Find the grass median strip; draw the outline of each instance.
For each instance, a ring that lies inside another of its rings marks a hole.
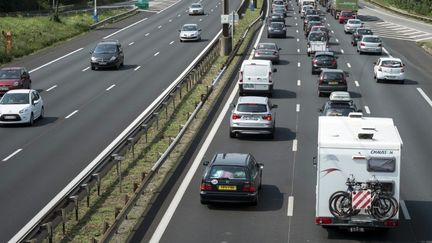
[[[423,41],[417,43],[423,48],[430,54],[432,55],[432,40],[428,40],[430,41]]]
[[[108,175],[102,179],[101,196],[97,196],[96,188],[92,188],[90,199],[90,208],[86,204],[86,200],[82,200],[79,205],[79,220],[75,223],[74,213],[69,213],[64,236],[61,227],[56,227],[54,241],[61,241],[88,242],[94,239],[99,240],[107,226],[111,225],[114,220],[116,211],[123,207],[127,199],[132,197],[134,186],[142,181],[143,174],[148,172],[154,163],[170,144],[170,140],[176,136],[182,126],[201,99],[201,95],[206,93],[208,87],[220,70],[227,57],[217,57],[211,68],[206,74],[190,92],[182,91],[183,96],[181,99],[178,92],[175,99],[176,107],[172,104],[167,104],[166,108],[159,112],[158,127],[153,123],[149,128],[147,135],[147,142],[145,137],[141,138],[134,147],[134,157],[131,150],[127,152],[121,164],[122,176],[122,192],[120,188],[116,167],[112,168]],[[217,98],[229,80],[230,74],[237,71],[234,66],[230,66],[206,102],[179,143],[153,179],[148,187],[120,227],[114,237],[113,242],[124,242],[139,219],[167,177],[171,173],[177,162],[181,159],[195,135],[202,125]],[[237,40],[243,34],[247,27],[251,23],[260,15],[259,8],[254,11],[248,11],[236,27],[236,34],[233,39]],[[234,64],[245,54],[246,48],[253,35],[250,33],[233,61]],[[258,6],[262,6],[262,0],[258,0]]]

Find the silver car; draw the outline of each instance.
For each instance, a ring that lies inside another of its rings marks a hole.
[[[201,28],[200,30],[197,24],[186,24],[182,26],[183,27],[179,30],[180,34],[179,37],[181,42],[184,41],[200,41],[201,39]]]
[[[269,60],[273,62],[274,63],[279,63],[279,50],[282,50],[274,43],[259,43],[255,49],[254,55],[254,59],[260,59]]]
[[[202,15],[204,14],[204,10],[203,6],[199,3],[192,3],[190,7],[189,8],[189,12],[188,10],[189,15]]]
[[[381,55],[382,53],[382,41],[380,37],[375,35],[363,35],[361,40],[357,43],[357,53],[358,51],[361,55],[362,54],[366,52],[371,53],[377,53]]]
[[[251,96],[241,96],[238,100],[232,111],[230,119],[230,137],[233,138],[240,134],[252,134],[267,135],[271,138],[275,137],[274,136],[275,130],[275,113],[272,109],[277,107],[276,105],[272,105],[270,101],[267,97]]]
[[[347,33],[352,33],[358,28],[363,27],[363,23],[358,19],[349,19],[345,25],[344,26],[344,31],[347,35]]]

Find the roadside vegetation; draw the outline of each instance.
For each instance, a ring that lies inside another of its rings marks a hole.
[[[51,16],[27,17],[0,17],[0,31],[8,32],[8,31],[12,32],[13,40],[11,53],[7,54],[5,48],[5,40],[2,34],[0,37],[0,65],[9,62],[14,58],[21,57],[50,46],[56,43],[66,40],[89,30],[93,21],[91,13],[81,13],[83,14],[60,16],[60,22],[50,20]],[[100,21],[112,16],[119,14],[127,10],[112,10],[99,12],[99,19]]]
[[[374,0],[372,1],[377,2],[389,7],[395,7],[413,14],[422,15],[428,17],[432,17],[432,0]]]
[[[425,41],[419,42],[419,45],[425,49],[426,51],[432,55],[432,40],[428,40],[430,41]]]

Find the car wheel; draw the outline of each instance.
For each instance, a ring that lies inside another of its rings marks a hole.
[[[124,60],[123,60],[120,65],[122,68],[124,65]]]
[[[307,56],[310,56],[310,54],[311,53],[307,52]]]
[[[358,51],[361,56],[363,54],[363,52],[359,50],[360,51]]]
[[[257,206],[258,204],[259,198],[258,200],[259,196],[259,193],[258,193],[255,200],[250,203],[252,207],[253,206]]]
[[[91,70],[95,70],[95,66],[91,65]]]
[[[234,132],[232,132],[231,128],[229,132],[230,138],[236,138],[236,133]]]
[[[44,107],[42,107],[41,110],[39,117],[39,118],[41,121],[44,117]]]
[[[275,131],[274,127],[273,129],[269,135],[268,136],[269,139],[274,139]]]
[[[269,34],[268,33],[267,38],[271,38]]]
[[[318,96],[321,97],[323,96],[323,93],[322,92],[318,92]]]
[[[405,83],[404,80],[400,80],[399,82],[400,84],[404,84]]]
[[[116,64],[115,69],[118,70],[120,69],[121,63],[117,63],[119,64]]]
[[[206,205],[209,203],[206,201],[201,199],[200,202],[202,205]]]
[[[34,124],[34,117],[33,113],[31,113],[30,118],[28,124],[29,126],[33,126]]]
[[[378,83],[382,82],[380,81],[382,80],[377,78],[376,81]]]

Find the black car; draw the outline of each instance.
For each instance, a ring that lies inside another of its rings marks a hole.
[[[337,69],[338,65],[337,64],[337,58],[334,54],[333,52],[316,52],[311,62],[312,66],[312,74],[315,74],[321,72],[321,69],[324,68]]]
[[[306,26],[307,27],[309,22],[312,21],[317,21],[321,22],[321,17],[318,15],[306,15],[305,19],[304,20],[303,30],[306,30]]]
[[[312,27],[315,26],[320,26],[323,24],[319,21],[309,21],[306,27],[305,32],[305,36],[307,37],[311,31]]]
[[[90,51],[91,55],[91,69],[94,70],[97,68],[111,68],[113,67],[117,69],[124,65],[124,56],[122,48],[120,42],[117,40],[106,40],[99,42],[96,46],[94,50]]]
[[[325,93],[329,94],[334,91],[347,91],[347,83],[346,74],[343,70],[337,69],[322,69],[318,82],[318,92],[319,96],[321,96]]]
[[[347,116],[352,112],[362,112],[362,111],[358,109],[352,100],[348,101],[333,101],[329,100],[331,101],[326,101],[326,102],[320,110],[322,116]]]
[[[269,38],[276,37],[280,37],[285,38],[286,36],[286,27],[284,23],[280,22],[271,22],[268,27],[268,32],[267,37]]]
[[[363,35],[373,35],[373,31],[371,29],[367,28],[357,28],[353,33],[351,39],[352,37],[351,44],[354,46],[356,46],[358,41],[360,41],[361,40]]]
[[[262,181],[262,173],[263,165],[257,162],[251,154],[231,153],[218,153],[211,159],[213,160],[202,162],[206,167],[201,181],[200,190],[200,199],[202,204],[206,204],[214,202],[226,202],[249,203],[253,205],[257,205]]]
[[[274,14],[270,15],[269,19],[269,23],[274,22],[281,22],[285,24],[285,19],[283,15],[281,14]]]

